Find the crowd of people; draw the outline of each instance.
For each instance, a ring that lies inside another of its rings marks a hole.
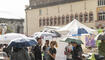
[[[57,42],[55,41],[45,40],[45,42],[46,43],[42,44],[42,39],[40,38],[38,38],[36,39],[38,44],[34,46],[20,48],[18,47],[8,47],[8,45],[7,44],[1,45],[0,44],[0,48],[3,47],[3,51],[6,52],[10,60],[55,60],[57,52],[56,48],[58,47]],[[64,55],[66,55],[66,60],[83,60],[83,55],[82,57],[83,51],[81,45],[80,45],[75,42],[70,42],[69,44],[69,41],[67,46],[65,46]],[[104,56],[105,56],[104,52],[105,52],[104,48],[105,42],[103,39],[101,44],[100,42],[99,49],[99,53]]]
[[[38,38],[36,39],[38,44],[34,46],[28,47],[18,48],[20,47],[8,47],[8,45],[4,44],[5,45],[0,45],[0,47],[3,47],[3,51],[6,52],[10,60],[55,60],[57,51],[56,49],[58,46],[56,41],[45,40],[45,44],[42,44],[42,39],[40,38]],[[83,60],[81,58],[82,50],[81,46],[74,42],[70,43],[69,42],[68,46],[65,47],[65,51],[64,52],[67,57],[67,60],[79,60],[77,59],[81,60],[79,59]]]
[[[56,52],[57,42],[56,41],[52,41],[46,40],[44,46],[42,46],[43,44],[42,43],[42,39],[40,38],[38,38],[36,39],[38,44],[34,46],[20,48],[18,47],[8,47],[7,44],[5,48],[3,48],[4,53],[5,52],[6,52],[10,60],[55,60],[56,55],[57,51]],[[4,44],[2,47],[5,46]]]

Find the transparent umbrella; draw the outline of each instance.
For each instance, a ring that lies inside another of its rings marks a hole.
[[[11,40],[11,41],[8,46],[9,47],[16,47],[20,48],[25,47],[36,45],[37,43],[35,40],[27,38],[16,38],[18,39]]]
[[[23,34],[15,33],[6,33],[8,34],[0,35],[0,44],[7,44],[12,40],[18,38],[24,38],[28,37]]]
[[[81,44],[83,44],[83,42],[77,38],[71,37],[68,38],[67,37],[65,41],[61,41],[64,42],[70,43],[74,42],[80,45]]]

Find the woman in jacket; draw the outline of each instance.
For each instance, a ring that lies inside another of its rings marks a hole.
[[[82,60],[82,55],[83,51],[81,45],[76,44],[78,43],[73,42],[72,45],[73,45],[73,49],[72,56],[73,60]]]

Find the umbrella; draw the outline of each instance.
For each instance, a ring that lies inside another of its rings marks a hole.
[[[51,34],[53,33],[45,32],[37,32],[34,34],[34,38],[40,37],[41,38],[45,40],[48,39],[48,40],[52,40],[52,37],[56,35]]]
[[[46,32],[37,32],[33,35],[36,36],[40,37],[47,36],[53,36],[52,33]]]
[[[11,41],[8,46],[9,47],[16,47],[20,48],[25,47],[36,45],[37,43],[35,40],[27,38],[16,38],[18,39],[11,40]]]
[[[0,43],[3,44],[7,44],[12,40],[18,38],[24,38],[28,37],[23,34],[15,33],[6,33],[8,34],[0,35]]]
[[[64,41],[67,42],[75,42],[77,40],[72,38],[68,38]]]
[[[105,40],[105,32],[101,32],[103,33],[99,33],[95,38],[95,40]]]
[[[37,43],[36,39],[28,37],[30,45],[31,44],[32,45],[36,45]]]
[[[81,44],[82,44],[84,43],[80,40],[76,38],[70,38],[72,37],[68,38],[64,41],[70,43],[74,42],[80,45]]]
[[[82,44],[84,43],[80,40],[76,40],[76,43],[78,44]]]
[[[61,37],[61,34],[54,30],[49,30],[48,32],[52,33],[53,35],[53,37]]]
[[[48,32],[53,34],[53,37],[61,37],[61,34],[54,30],[55,29],[46,28],[42,31],[44,32]]]

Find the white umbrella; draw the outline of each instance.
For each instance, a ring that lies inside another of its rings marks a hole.
[[[55,36],[51,33],[47,32],[37,32],[34,34],[34,38],[40,37],[41,38],[46,40],[47,39],[51,39],[51,41],[53,36]]]
[[[6,33],[8,34],[0,35],[0,44],[7,44],[12,40],[18,38],[25,38],[27,37],[23,34],[15,33]]]

